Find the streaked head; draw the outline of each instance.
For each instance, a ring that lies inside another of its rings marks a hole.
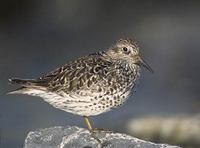
[[[146,68],[151,72],[153,72],[152,68],[142,59],[139,53],[139,48],[136,42],[132,40],[128,39],[120,39],[112,46],[108,49],[106,53],[114,60],[121,60],[127,62],[132,65],[133,64],[140,66],[144,66]]]

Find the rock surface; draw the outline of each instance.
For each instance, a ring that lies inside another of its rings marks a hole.
[[[24,148],[94,148],[98,147],[109,148],[181,148],[177,146],[173,146],[165,144],[157,144],[135,138],[128,135],[124,134],[109,132],[102,131],[95,134],[96,138],[97,136],[100,141],[101,139],[101,144],[91,136],[91,134],[88,130],[81,128],[73,126],[67,126],[65,127],[60,126],[54,127],[43,129],[39,129],[35,131],[31,132],[29,132],[24,144]]]

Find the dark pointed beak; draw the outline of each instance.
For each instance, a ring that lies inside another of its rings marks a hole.
[[[144,67],[149,71],[152,73],[153,73],[153,69],[146,63],[148,62],[146,62],[138,55],[137,59],[136,64],[140,65]]]

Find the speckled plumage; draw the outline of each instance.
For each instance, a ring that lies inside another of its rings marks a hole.
[[[81,57],[51,72],[46,75],[34,80],[12,79],[10,81],[15,84],[20,84],[22,87],[10,93],[18,93],[25,94],[42,97],[45,101],[49,103],[55,107],[68,112],[79,115],[84,116],[88,116],[97,115],[110,110],[119,106],[125,102],[130,95],[140,74],[140,66],[141,64],[150,70],[151,70],[149,66],[144,63],[139,56],[139,50],[137,45],[134,41],[121,39],[108,49],[104,52],[98,52],[87,56]]]

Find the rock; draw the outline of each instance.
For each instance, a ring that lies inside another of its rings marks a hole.
[[[29,132],[24,144],[24,148],[94,148],[98,147],[109,148],[181,148],[177,146],[172,146],[165,144],[157,144],[150,142],[138,139],[125,134],[115,133],[107,131],[104,131],[98,132],[94,135],[100,140],[101,140],[101,144],[96,140],[93,137],[89,131],[85,129],[73,126],[67,126],[65,127],[59,126],[55,127],[54,127],[43,129],[39,129],[35,131],[31,132]]]
[[[127,125],[127,132],[130,134],[146,140],[155,140],[153,141],[172,143],[176,145],[180,145],[184,147],[193,148],[200,147],[200,115],[197,114],[197,115],[190,116],[192,115],[184,115],[164,116],[152,116],[140,118],[136,118],[129,121]]]

